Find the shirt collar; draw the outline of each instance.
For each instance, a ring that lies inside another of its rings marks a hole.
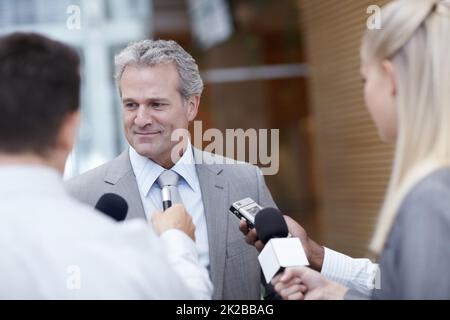
[[[6,193],[29,192],[32,194],[63,194],[65,193],[62,181],[62,175],[55,169],[51,167],[43,165],[0,165],[0,181],[3,181],[0,185],[0,193],[4,195]]]
[[[178,162],[173,166],[171,170],[177,172],[187,183],[191,189],[195,192],[199,192],[199,188],[198,181],[193,153],[193,149],[190,141],[187,145],[186,150]]]
[[[130,146],[129,152],[131,164],[137,181],[138,187],[142,195],[147,196],[152,186],[160,175],[165,169],[161,166],[152,160],[139,154]],[[194,192],[198,192],[198,184],[194,160],[192,146],[190,142],[187,145],[186,150],[180,159],[171,169],[176,172],[185,180],[188,185]]]

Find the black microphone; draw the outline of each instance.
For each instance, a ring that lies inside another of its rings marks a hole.
[[[272,238],[284,238],[288,237],[289,233],[287,225],[281,213],[278,209],[273,208],[265,208],[259,211],[255,218],[255,226],[257,233],[259,239],[265,244]]]
[[[269,283],[274,276],[286,267],[310,265],[300,240],[290,236],[288,228],[284,218],[280,211],[274,208],[265,208],[258,212],[255,218],[255,227],[258,237],[265,245],[258,257],[258,259],[267,283]]]
[[[117,221],[121,221],[125,220],[128,210],[128,205],[125,199],[118,195],[113,193],[107,193],[102,195],[95,206],[95,210],[96,209],[100,211]]]

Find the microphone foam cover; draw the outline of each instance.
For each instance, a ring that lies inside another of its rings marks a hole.
[[[287,225],[283,216],[279,210],[274,208],[264,208],[256,214],[255,221],[255,228],[259,238],[265,245],[271,238],[283,238],[287,237],[289,233]]]
[[[120,196],[116,194],[111,193],[107,193],[102,195],[95,206],[95,210],[96,209],[100,211],[109,216],[117,221],[122,221],[126,218],[128,210],[128,205],[125,199]]]

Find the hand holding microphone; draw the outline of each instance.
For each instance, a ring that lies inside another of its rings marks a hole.
[[[246,241],[251,244],[255,245],[260,252],[258,258],[265,278],[267,283],[283,268],[293,266],[300,266],[309,265],[308,259],[299,238],[293,238],[289,233],[288,227],[284,217],[278,209],[272,208],[263,208],[250,198],[245,198],[232,204],[230,208],[231,213],[240,219],[240,229],[246,236]]]
[[[330,280],[318,272],[307,267],[300,266],[287,268],[283,273],[278,275],[272,279],[272,284],[277,293],[285,300],[340,300],[344,298],[348,290],[346,287],[336,282]]]
[[[277,209],[273,209],[278,211],[278,214],[283,217],[287,225],[289,234],[293,237],[299,238],[302,244],[308,259],[311,268],[320,272],[321,271],[324,257],[324,248],[308,237],[306,230],[303,227],[290,217],[286,215],[282,215]],[[248,229],[245,219],[241,219],[239,226],[240,231],[245,235],[245,241],[249,244],[255,246],[259,253],[264,249],[265,243],[261,241],[256,228]]]
[[[239,228],[241,232],[245,235],[245,241],[250,245],[254,245],[258,252],[262,251],[264,247],[264,243],[260,240],[259,239],[255,228],[249,229],[245,220],[246,219],[241,219],[239,224]]]
[[[195,242],[195,226],[192,220],[192,217],[187,212],[184,206],[180,204],[175,204],[163,212],[155,212],[152,217],[152,221],[154,229],[159,236],[166,231],[173,229],[178,229],[185,233]]]
[[[279,210],[274,208],[264,208],[255,216],[255,228],[261,241],[265,246],[259,255],[258,259],[267,283],[271,281],[274,276],[287,267],[298,266],[308,266],[309,262],[299,238],[291,237],[285,220]]]

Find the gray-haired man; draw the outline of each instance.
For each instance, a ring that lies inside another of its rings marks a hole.
[[[146,40],[129,45],[116,58],[116,77],[123,106],[123,118],[125,133],[130,147],[115,159],[68,182],[67,186],[70,192],[81,201],[94,205],[102,194],[109,192],[117,193],[126,199],[130,207],[127,219],[139,218],[150,220],[154,211],[161,210],[162,199],[161,195],[162,179],[169,172],[173,177],[181,200],[192,216],[196,229],[195,236],[200,262],[209,269],[214,288],[213,299],[260,299],[260,271],[257,261],[257,252],[254,247],[247,244],[239,230],[239,221],[228,212],[229,204],[249,196],[263,206],[275,206],[259,169],[249,164],[225,165],[223,158],[195,149],[189,142],[181,143],[170,138],[176,129],[188,129],[188,124],[196,118],[203,88],[203,84],[195,60],[174,41],[156,41]]]

